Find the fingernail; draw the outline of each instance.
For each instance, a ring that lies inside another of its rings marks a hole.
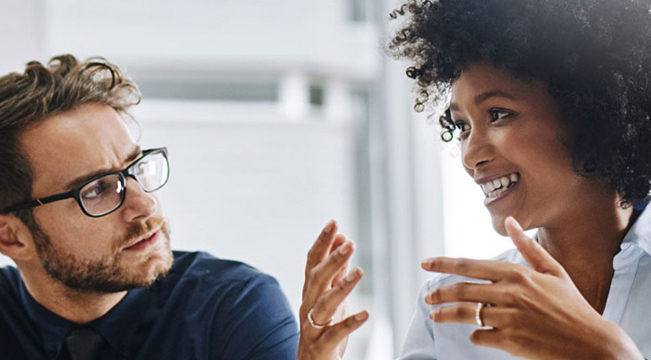
[[[523,230],[521,226],[517,220],[514,217],[510,216],[504,221],[511,221],[516,229],[517,231],[522,232]]]
[[[356,269],[354,269],[346,276],[345,281],[349,283],[350,283],[357,279],[358,275],[358,270]]]
[[[368,318],[368,313],[364,311],[362,311],[354,316],[354,319],[357,321],[362,321]]]
[[[327,225],[326,225],[324,229],[324,233],[326,233],[326,234],[331,232],[334,226],[335,222],[334,218],[333,220],[330,220]]]
[[[434,321],[438,320],[437,319],[437,310],[432,310],[430,313],[430,318]]]
[[[422,261],[421,266],[422,268],[427,270],[427,269],[431,268],[432,264],[435,261],[432,259],[426,259]]]
[[[349,253],[352,248],[352,243],[349,241],[347,241],[347,242],[340,246],[339,249],[340,254],[344,255],[348,253]]]

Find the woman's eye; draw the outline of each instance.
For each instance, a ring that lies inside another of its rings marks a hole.
[[[491,122],[497,121],[501,119],[510,115],[511,113],[507,111],[503,110],[490,110],[490,114]]]
[[[456,128],[463,133],[469,130],[470,128],[470,127],[467,123],[463,122],[459,121],[461,122],[456,122],[455,125]]]

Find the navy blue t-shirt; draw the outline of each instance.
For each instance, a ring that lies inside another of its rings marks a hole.
[[[289,305],[276,280],[243,263],[218,259],[205,253],[174,252],[174,265],[166,277],[149,287],[132,290],[108,313],[86,325],[104,337],[107,358],[118,359],[166,360],[213,359],[235,360],[244,359],[282,360],[295,358],[298,340],[298,327]],[[77,325],[54,314],[36,302],[27,291],[16,269],[12,267],[0,268],[0,359],[60,360],[68,358],[64,346],[65,338]]]

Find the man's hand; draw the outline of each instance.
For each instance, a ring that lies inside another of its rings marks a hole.
[[[476,324],[478,316],[487,328],[479,328],[471,334],[471,340],[474,344],[502,349],[513,355],[530,359],[644,359],[631,339],[616,325],[606,320],[592,308],[576,287],[563,267],[535,241],[527,237],[515,219],[508,217],[505,222],[506,229],[513,242],[532,268],[510,263],[479,260],[444,258],[426,259],[421,266],[428,271],[452,274],[489,281],[491,283],[480,283],[462,282],[435,289],[426,296],[425,301],[432,305],[457,303],[437,308],[430,316],[435,322]],[[478,308],[478,303],[486,305]]]
[[[348,336],[368,319],[368,314],[365,310],[348,317],[346,298],[355,287],[363,275],[361,269],[355,268],[346,275],[347,265],[354,251],[354,243],[348,240],[342,235],[337,235],[337,226],[334,220],[328,223],[308,253],[303,291],[303,302],[300,309],[300,337],[297,360],[330,360],[341,359],[345,350]]]

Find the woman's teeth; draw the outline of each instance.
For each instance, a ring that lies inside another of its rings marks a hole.
[[[516,184],[519,179],[519,173],[514,173],[509,175],[498,178],[480,185],[481,188],[485,195],[490,198],[493,198],[498,196],[509,188]]]

